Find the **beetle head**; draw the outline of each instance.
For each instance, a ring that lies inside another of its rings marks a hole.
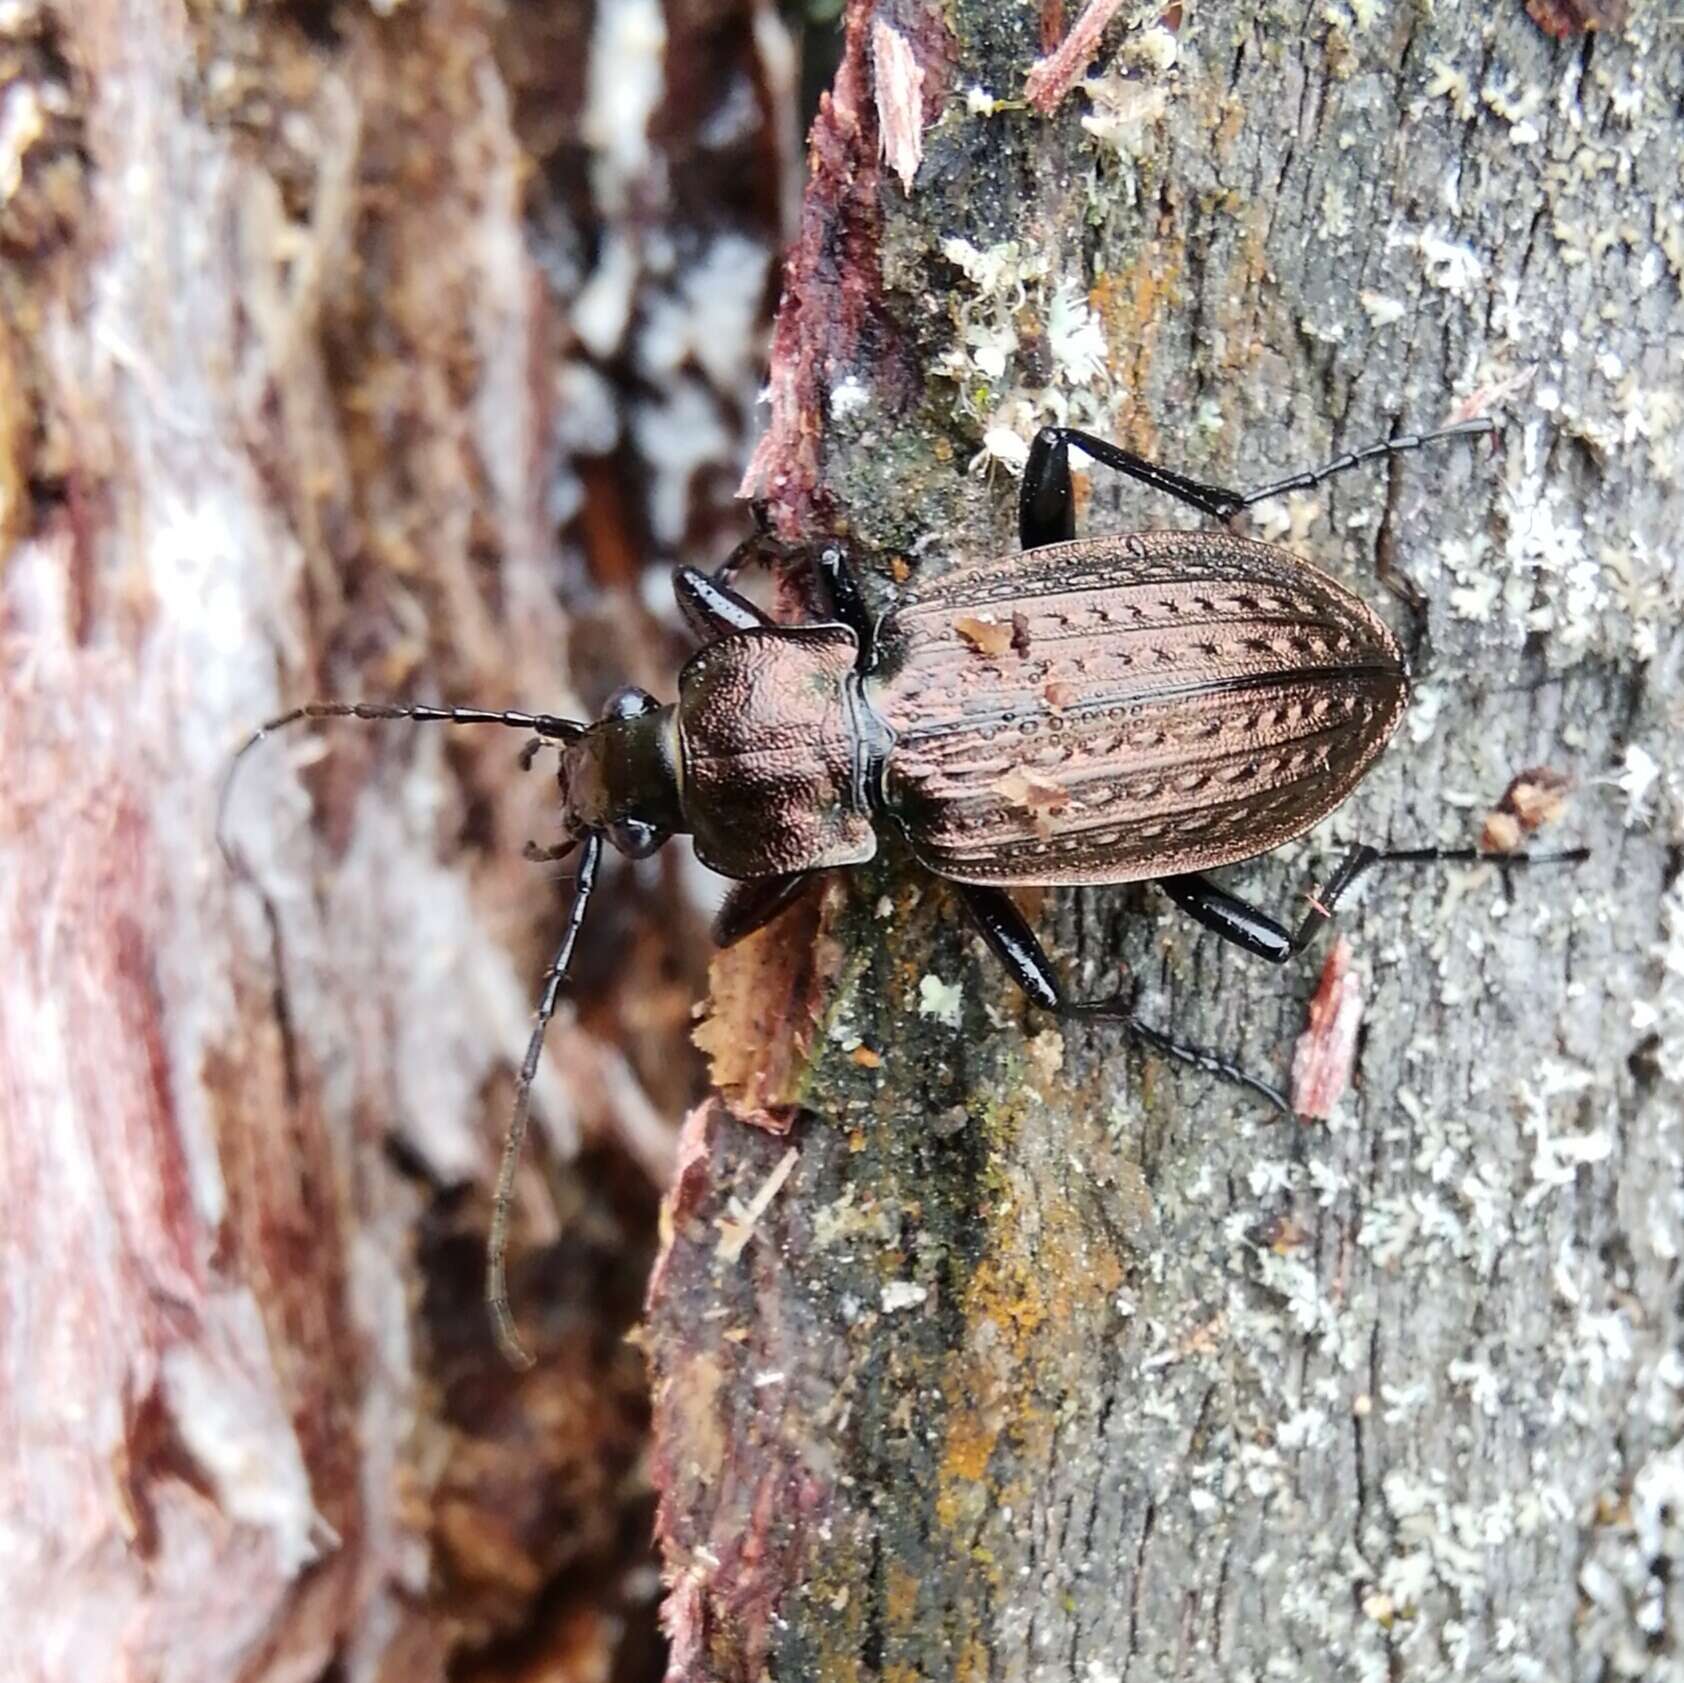
[[[598,721],[562,752],[559,773],[565,824],[574,836],[599,831],[622,855],[644,858],[662,845],[680,825],[675,709],[662,706],[642,689],[625,685],[611,696]]]

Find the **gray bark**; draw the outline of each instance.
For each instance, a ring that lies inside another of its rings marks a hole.
[[[846,529],[869,555],[877,594],[1013,542],[1011,476],[977,453],[1064,415],[1196,476],[1245,487],[1381,437],[1483,409],[1502,421],[1499,448],[1446,449],[1338,480],[1260,524],[1382,605],[1413,648],[1420,684],[1401,737],[1349,805],[1306,842],[1230,878],[1287,918],[1343,841],[1471,843],[1513,774],[1540,763],[1572,775],[1576,792],[1542,844],[1588,843],[1589,864],[1502,881],[1494,868],[1392,874],[1341,916],[1368,996],[1356,1087],[1329,1124],[1299,1128],[1100,1029],[1058,1028],[1027,1010],[969,933],[955,896],[890,853],[717,962],[707,1039],[738,1114],[794,1121],[782,1138],[712,1105],[691,1116],[651,1300],[658,1454],[675,1678],[718,1679],[1590,1678],[1683,1676],[1684,1397],[1678,1357],[1684,905],[1680,898],[1680,398],[1684,37],[1660,5],[1634,5],[1624,29],[1552,39],[1521,8],[1205,4],[1113,24],[1091,82],[1044,115],[1021,104],[1029,66],[1077,12],[973,0],[857,0],[839,81],[817,127],[804,221],[775,338],[772,427],[751,475],[789,538]],[[1275,973],[1201,933],[1149,889],[1028,895],[1040,933],[1085,995],[1137,977],[1143,1015],[1281,1078],[1314,971]],[[883,24],[922,70],[922,157],[908,190],[879,163]],[[1182,510],[1094,475],[1089,528],[1192,523]],[[1390,561],[1425,593],[1417,620],[1375,584]]]

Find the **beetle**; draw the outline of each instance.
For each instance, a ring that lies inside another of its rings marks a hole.
[[[301,720],[337,717],[499,725],[531,733],[524,764],[546,743],[557,748],[564,842],[533,857],[579,856],[574,893],[560,945],[544,976],[499,1171],[488,1250],[487,1298],[499,1342],[513,1361],[526,1362],[507,1305],[504,1259],[510,1196],[546,1028],[557,1007],[607,845],[635,859],[688,832],[701,862],[734,881],[714,925],[722,946],[743,938],[788,906],[814,873],[867,862],[890,826],[926,868],[954,884],[986,942],[1033,1004],[1060,1017],[1115,1022],[1157,1051],[1246,1087],[1290,1115],[1284,1095],[1225,1059],[1141,1021],[1129,999],[1074,1000],[1007,890],[1020,885],[1097,885],[1153,880],[1196,921],[1263,960],[1282,965],[1310,943],[1354,882],[1376,864],[1479,859],[1478,849],[1350,850],[1294,929],[1209,880],[1205,871],[1256,857],[1304,833],[1345,801],[1393,734],[1409,699],[1409,667],[1393,632],[1360,598],[1286,549],[1219,529],[1076,537],[1070,449],[1219,519],[1370,461],[1494,430],[1479,417],[1422,434],[1397,435],[1246,493],[1193,480],[1076,428],[1046,427],[1031,444],[1018,500],[1021,551],[960,568],[873,613],[840,544],[824,545],[813,558],[834,613],[819,623],[778,624],[731,586],[751,541],[715,575],[680,566],[674,588],[683,617],[703,643],[680,670],[673,703],[625,686],[592,723],[539,713],[409,704],[318,702],[292,709],[250,735],[228,772],[268,733]]]

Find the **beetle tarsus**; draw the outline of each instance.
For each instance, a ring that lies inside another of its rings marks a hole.
[[[532,864],[550,864],[562,861],[569,857],[578,845],[578,838],[570,838],[560,843],[544,847],[533,840],[527,840],[522,850],[522,858]]]
[[[1495,423],[1488,417],[1481,416],[1422,434],[1400,434],[1342,454],[1319,468],[1302,471],[1245,493],[1240,506],[1247,507],[1289,492],[1307,490],[1340,473],[1371,461],[1415,451],[1437,442],[1481,436],[1495,431]]]

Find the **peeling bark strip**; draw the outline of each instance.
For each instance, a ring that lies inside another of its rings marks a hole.
[[[874,77],[882,156],[898,177],[904,190],[909,193],[922,156],[922,71],[906,39],[878,18],[874,21],[872,38]]]
[[[1360,1064],[1328,1127],[1279,1126],[1240,1096],[1094,1030],[1051,1031],[980,958],[949,892],[892,857],[836,881],[816,910],[827,956],[798,1055],[748,985],[770,952],[721,954],[709,1035],[745,1070],[765,1060],[794,1113],[786,1140],[699,1112],[648,1312],[675,1681],[1155,1683],[1155,1679],[1657,1677],[1683,1670],[1684,1426],[1676,1271],[1684,1219],[1683,777],[1673,747],[1684,655],[1675,344],[1684,253],[1677,188],[1684,35],[1641,7],[1624,30],[1556,44],[1512,8],[1206,4],[1067,47],[1096,11],[976,0],[854,0],[842,75],[814,131],[808,199],[775,336],[772,424],[750,474],[789,539],[846,530],[877,596],[1010,547],[1012,468],[1040,423],[1073,419],[1205,480],[1250,486],[1481,403],[1501,406],[1500,450],[1405,460],[1277,505],[1278,535],[1380,607],[1412,642],[1418,692],[1399,739],[1352,802],[1292,856],[1246,867],[1234,886],[1284,918],[1343,843],[1468,845],[1519,767],[1550,765],[1579,791],[1548,839],[1593,850],[1575,871],[1515,873],[1511,900],[1494,866],[1378,874],[1338,919],[1371,982],[1361,1037],[1326,1035],[1324,1074]],[[1146,890],[1041,895],[1027,911],[1084,996],[1137,977],[1141,1015],[1281,1080],[1324,954],[1279,973],[1219,944]],[[913,44],[928,80],[915,191],[884,174],[866,55],[879,21]],[[1089,526],[1187,524],[1185,513],[1093,471]],[[1047,117],[994,96],[1025,86],[1057,12]],[[733,1263],[719,1251],[790,1149],[799,1154]],[[1422,593],[1414,615],[1375,585],[1377,563]],[[979,620],[977,663],[1018,657]],[[1085,77],[1091,112],[1050,95]]]

